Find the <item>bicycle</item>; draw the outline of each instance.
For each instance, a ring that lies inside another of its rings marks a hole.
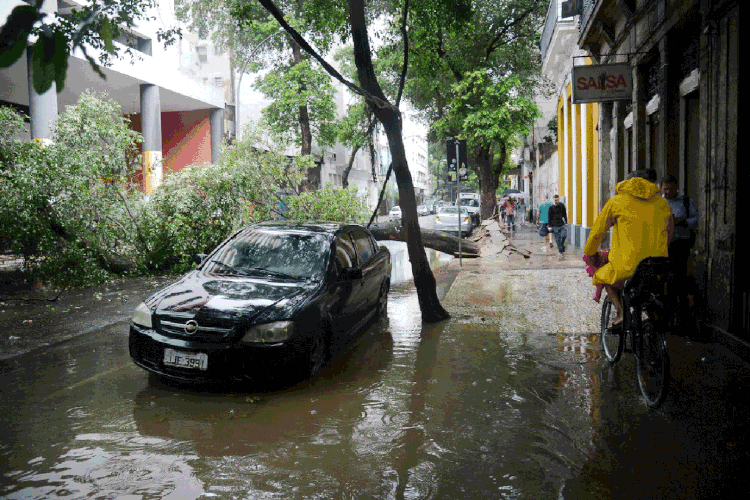
[[[669,386],[669,357],[667,349],[666,333],[675,322],[676,310],[668,292],[668,286],[674,280],[671,265],[668,257],[650,257],[643,260],[638,264],[634,273],[619,292],[623,307],[623,320],[621,328],[612,328],[613,312],[612,302],[607,295],[602,304],[600,337],[605,356],[610,365],[614,365],[625,351],[626,337],[629,341],[630,351],[636,358],[636,376],[641,394],[650,409],[659,407],[666,398]]]

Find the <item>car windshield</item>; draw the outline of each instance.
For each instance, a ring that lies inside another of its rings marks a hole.
[[[452,214],[454,215],[458,213],[458,208],[456,207],[451,206],[449,207],[443,207],[440,209],[440,213],[443,214]],[[462,208],[461,211],[462,215],[467,213],[466,209]]]
[[[480,206],[478,200],[474,199],[464,199],[459,202],[463,206],[476,207]]]
[[[310,279],[321,276],[325,273],[330,251],[330,238],[325,234],[294,230],[281,230],[273,228],[255,228],[246,229],[238,234],[215,254],[209,262],[208,271],[223,274],[248,275],[263,275],[299,279]]]
[[[391,210],[391,211],[396,212],[402,211],[401,210],[399,206],[394,206]]]

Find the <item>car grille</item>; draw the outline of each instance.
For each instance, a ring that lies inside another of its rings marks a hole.
[[[234,325],[215,320],[205,318],[197,319],[192,315],[179,315],[175,314],[163,315],[156,315],[156,330],[165,335],[171,337],[185,338],[208,341],[224,339],[232,333]],[[191,320],[198,324],[194,332],[186,328]]]

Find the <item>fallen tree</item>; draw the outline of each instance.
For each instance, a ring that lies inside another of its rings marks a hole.
[[[450,235],[444,232],[420,228],[421,235],[424,246],[451,255],[457,255],[459,250],[459,238]],[[406,241],[402,231],[401,226],[395,224],[379,225],[372,224],[369,228],[376,240]],[[461,242],[461,252],[464,257],[478,257],[480,254],[480,246],[469,240],[463,239]]]

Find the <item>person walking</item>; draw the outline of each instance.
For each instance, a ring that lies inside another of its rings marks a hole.
[[[550,230],[548,225],[549,219],[548,220],[549,210],[553,203],[545,197],[538,207],[536,220],[538,228],[538,235],[543,238],[543,250],[547,252],[547,248],[551,248],[555,245],[550,241]]]
[[[564,204],[560,202],[559,195],[555,194],[553,198],[554,204],[548,208],[548,224],[553,235],[559,252],[559,260],[564,260],[565,244],[567,237],[567,225],[568,221],[566,208]]]
[[[515,231],[515,222],[516,206],[513,198],[509,198],[504,205],[505,209],[505,213],[506,225],[510,231]]]
[[[660,190],[654,183],[656,176],[654,171],[652,181],[650,171],[635,171],[630,179],[621,182],[616,185],[616,195],[609,200],[596,218],[584,248],[585,259],[591,261],[609,230],[613,228],[611,246],[608,255],[608,262],[597,269],[592,279],[594,286],[602,284],[617,312],[613,322],[613,329],[622,324],[623,309],[619,294],[619,290],[634,272],[637,265],[644,258],[655,256],[666,256],[673,229],[672,213],[666,200],[659,195]]]
[[[526,207],[525,202],[523,198],[522,197],[519,201],[517,208],[517,220],[520,224],[524,224],[526,220]]]

